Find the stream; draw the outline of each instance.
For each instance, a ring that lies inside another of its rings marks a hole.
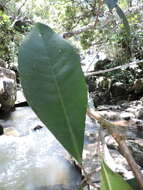
[[[0,135],[0,190],[76,190],[81,182],[81,175],[78,169],[73,163],[69,154],[68,153],[47,128],[37,117],[30,107],[27,106],[23,107],[18,107],[13,111],[7,115],[0,115],[0,124],[4,129],[4,135]],[[105,118],[112,121],[121,120],[128,122],[128,128],[121,128],[131,144],[132,149],[133,148],[137,146],[137,150],[133,149],[133,155],[139,165],[143,166],[142,156],[143,144],[142,138],[143,136],[143,132],[142,128],[143,124],[142,116],[143,104],[140,100],[129,103],[126,102],[120,105],[111,105],[98,106],[97,111]],[[87,116],[86,121],[86,126],[84,142],[83,163],[88,174],[100,167],[99,157],[98,153],[99,149],[99,143],[98,132],[100,127]],[[116,149],[117,146],[111,137],[107,136],[105,139],[114,160],[110,165],[111,166],[115,165],[115,168],[123,174],[125,178],[131,178],[132,174],[127,163],[123,157]],[[99,173],[97,172],[92,177],[93,181],[99,184]],[[93,107],[93,102],[89,97],[89,107]]]
[[[0,154],[1,152],[0,161],[0,190],[47,190],[51,189],[56,190],[65,189],[77,189],[78,186],[81,180],[81,175],[79,172],[70,160],[70,156],[63,147],[56,139],[51,133],[37,117],[34,113],[30,107],[19,107],[14,111],[9,114],[11,115],[0,117],[0,124],[4,127],[5,135],[0,135]]]

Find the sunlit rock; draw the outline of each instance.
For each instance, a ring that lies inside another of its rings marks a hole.
[[[14,72],[8,69],[1,67],[0,68],[0,106],[1,104],[0,109],[4,111],[8,111],[12,108],[13,108],[15,103],[16,97],[16,76]]]

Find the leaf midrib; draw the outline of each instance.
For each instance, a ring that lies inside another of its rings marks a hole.
[[[67,112],[66,107],[64,103],[62,94],[60,89],[60,85],[59,87],[58,82],[56,76],[54,72],[53,66],[50,64],[49,64],[53,79],[53,80],[55,84],[56,89],[58,93],[59,98],[61,106],[62,109],[65,117],[68,128],[71,135],[71,138],[73,142],[73,145],[75,149],[77,156],[79,160],[78,161],[82,160],[81,159],[80,153],[77,147],[78,147],[77,143],[76,138],[73,132],[71,123]],[[39,34],[40,32],[43,43],[45,46],[46,47],[45,41],[47,40],[44,40],[44,36],[43,35],[40,31],[40,28],[39,30]]]
[[[103,171],[105,175],[106,180],[107,182],[108,190],[112,190],[112,186],[110,182],[110,180],[108,176],[108,172],[106,172],[105,165],[106,164],[102,163],[103,165]]]

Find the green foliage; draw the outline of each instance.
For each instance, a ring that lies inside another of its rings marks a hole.
[[[34,22],[41,21],[49,25],[56,31],[60,33],[68,32],[78,30],[91,24],[96,23],[94,28],[90,28],[79,35],[75,35],[72,39],[75,43],[80,44],[79,48],[88,49],[91,47],[96,50],[105,52],[108,57],[114,60],[111,64],[106,65],[105,69],[123,64],[134,59],[143,59],[143,33],[141,29],[143,17],[142,11],[140,11],[143,1],[138,1],[137,6],[133,7],[134,2],[130,0],[129,1],[123,0],[119,1],[115,0],[105,0],[106,5],[101,6],[101,1],[97,0],[83,0],[79,1],[69,0],[34,0],[30,1],[14,0],[10,0],[6,1],[0,0],[0,29],[0,57],[8,62],[12,62],[14,56],[16,57],[16,50],[24,35],[30,29],[23,25],[19,27],[12,24],[18,19],[22,22],[25,17]],[[21,68],[24,88],[27,94],[28,101],[38,115],[57,137],[71,154],[78,160],[81,161],[81,157],[83,142],[84,123],[86,107],[86,97],[85,93],[86,89],[81,71],[79,67],[79,58],[74,49],[53,32],[51,32],[52,36],[56,36],[57,42],[49,41],[45,35],[48,29],[48,37],[50,29],[42,25],[37,25],[24,44],[20,56],[20,60],[22,61]],[[115,71],[105,74],[114,80],[128,84],[133,82],[137,72],[135,69],[123,70]],[[116,180],[114,174],[103,165],[102,167],[103,173],[103,178],[106,177],[104,173],[109,173],[109,178]],[[68,47],[66,53],[57,51],[61,44]],[[67,112],[65,112],[60,103],[64,102],[67,106]],[[56,71],[49,75],[49,71],[52,66]],[[58,89],[62,90],[62,95],[63,99],[61,99]],[[106,186],[107,179],[103,179],[106,183],[102,185],[103,190]],[[59,104],[52,104],[55,99]],[[56,89],[56,83],[61,85]],[[68,125],[68,120],[74,125]],[[49,47],[49,42],[50,42],[53,48]],[[55,76],[58,79],[55,84]],[[69,69],[67,73],[63,71]],[[47,55],[47,49],[50,53]],[[62,61],[66,62],[65,66]],[[52,58],[47,59],[52,56]]]
[[[74,18],[76,14],[76,7],[69,5],[71,6],[67,5],[65,8],[65,14],[64,12],[65,18],[65,22],[63,22],[63,26],[67,31],[71,31],[73,28],[74,23],[75,25],[75,19]]]
[[[135,57],[138,59],[142,59],[143,55],[142,51],[143,39],[142,32],[139,25],[142,21],[143,17],[142,13],[139,11],[128,11],[128,9],[132,3],[128,2],[124,0],[119,1],[115,0],[110,1],[106,0],[105,2],[108,6],[103,5],[99,13],[97,12],[101,2],[98,0],[84,0],[80,1],[62,0],[58,0],[54,1],[50,0],[46,0],[38,1],[39,0],[28,1],[23,5],[22,0],[17,1],[13,0],[9,0],[9,3],[6,4],[6,14],[13,19],[17,17],[21,20],[25,17],[29,18],[30,20],[39,21],[44,23],[48,23],[54,30],[60,33],[69,32],[73,30],[77,30],[81,28],[89,25],[95,23],[97,17],[98,15],[98,21],[95,27],[84,32],[79,35],[75,35],[75,37],[71,39],[76,45],[80,42],[80,46],[85,50],[90,48],[92,46],[105,52],[108,56],[113,58],[117,57],[123,58],[122,63],[129,61]],[[14,32],[14,36],[17,40],[19,34]],[[112,15],[108,11],[107,7],[112,11]],[[128,33],[131,33],[130,38],[129,37]],[[130,22],[130,30],[129,26],[128,21]]]
[[[119,16],[122,20],[124,25],[124,28],[127,34],[127,38],[129,38],[130,34],[130,27],[127,19],[124,13],[120,7],[119,7],[117,3],[118,3],[118,0],[105,0],[105,2],[107,5],[110,11],[112,11],[113,8],[116,8],[116,11]]]
[[[22,85],[27,99],[30,105],[40,118],[63,145],[80,163],[81,161],[83,146],[84,136],[85,118],[87,102],[87,91],[86,86],[83,75],[80,65],[80,59],[75,50],[72,46],[60,37],[53,31],[47,26],[42,24],[38,23],[27,37],[27,39],[22,46],[20,51],[19,58],[19,66],[21,78]]]
[[[93,38],[94,36],[95,35],[93,30],[91,31],[87,31],[81,34],[80,40],[81,46],[82,44],[83,49],[87,49],[91,47]]]
[[[124,13],[121,8],[117,5],[116,6],[116,11],[119,16],[123,21],[125,32],[127,33],[126,37],[127,41],[130,37],[130,27],[127,19]]]
[[[125,190],[133,190],[126,181],[124,181],[122,177],[118,174],[114,172],[106,165],[104,161],[102,162],[101,175],[101,190],[122,190],[120,189]]]
[[[10,25],[11,23],[9,18],[8,15],[7,15],[2,11],[0,11],[0,32],[1,30],[0,35],[0,57],[6,61],[9,61],[10,59],[10,50],[9,45],[10,47],[10,43],[12,40],[13,36],[13,32],[11,28],[10,29]]]

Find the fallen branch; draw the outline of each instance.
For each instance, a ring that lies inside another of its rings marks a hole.
[[[122,65],[112,68],[104,70],[97,71],[93,72],[86,72],[85,75],[86,77],[100,74],[113,71],[115,70],[122,69],[126,67],[128,67],[136,64],[143,63],[143,60],[138,60],[140,61],[136,61],[128,63],[124,65]]]
[[[125,137],[121,134],[119,134],[119,133],[116,129],[117,126],[114,123],[110,122],[102,117],[99,113],[94,111],[95,110],[88,109],[87,112],[88,116],[98,121],[101,125],[102,126],[108,130],[109,134],[111,134],[118,144],[120,149],[121,150],[129,165],[133,172],[137,182],[139,184],[140,188],[140,190],[143,190],[143,176],[141,172],[132,155],[130,152],[130,151],[125,141]]]

